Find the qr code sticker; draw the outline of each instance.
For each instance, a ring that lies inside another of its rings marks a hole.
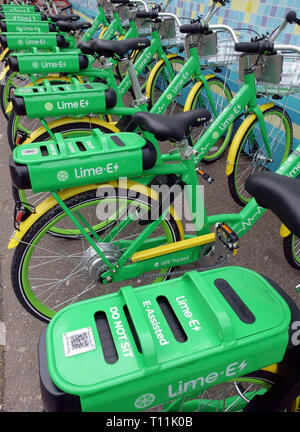
[[[80,354],[96,349],[95,343],[91,327],[81,329],[77,330],[63,334],[63,340],[65,356],[68,357]]]

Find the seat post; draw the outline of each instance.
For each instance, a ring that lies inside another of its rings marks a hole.
[[[137,74],[135,70],[133,62],[127,58],[121,61],[128,65],[128,72],[130,80],[132,85],[132,89],[135,97],[134,105],[137,106],[145,104],[147,102],[147,98],[143,95],[138,78]]]

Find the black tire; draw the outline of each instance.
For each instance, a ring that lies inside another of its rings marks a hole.
[[[150,111],[163,93],[172,80],[171,79],[167,72],[165,62],[163,62],[154,75],[150,84],[149,99],[148,106],[148,110]],[[184,108],[179,103],[181,92],[179,93],[170,105],[160,114],[172,114],[177,112],[181,112]],[[169,59],[169,61],[172,66],[173,72],[175,76],[181,68],[183,66],[185,61],[183,57],[179,56],[176,56]]]
[[[224,110],[231,101],[233,97],[232,93],[228,85],[220,78],[216,76],[207,78],[207,82],[211,90],[211,95],[214,100],[216,106],[216,110],[218,115]],[[234,124],[231,124],[223,135],[219,139],[214,146],[210,150],[201,160],[201,162],[209,164],[221,158],[231,141],[234,127]],[[193,98],[189,101],[190,103],[185,105],[184,110],[188,111],[200,108],[204,108],[210,111],[211,115],[211,119],[213,122],[216,118],[210,104],[206,94],[204,85],[202,84],[196,92]],[[192,128],[191,135],[193,143],[196,143],[207,129],[208,125],[203,125],[205,126]],[[220,89],[222,89],[223,95],[222,100],[220,97]],[[218,91],[213,91],[215,87]]]
[[[285,257],[290,266],[298,270],[300,270],[300,239],[293,234],[290,234],[290,235],[284,238],[283,241],[283,248]]]
[[[246,130],[243,122],[237,134],[241,137],[238,144],[233,165],[233,171],[228,177],[228,184],[230,193],[232,197],[239,205],[244,206],[249,202],[251,198],[250,194],[246,191],[244,186],[247,178],[250,174],[264,170],[276,171],[280,165],[289,155],[292,149],[293,137],[293,128],[291,120],[287,112],[279,106],[275,106],[268,109],[263,113],[264,117],[275,115],[281,120],[284,127],[284,138],[279,143],[269,134],[271,149],[273,151],[272,156],[276,155],[278,160],[277,152],[280,144],[284,145],[282,156],[279,156],[280,162],[273,158],[275,160],[269,164],[266,149],[261,136],[257,118],[255,115]],[[257,130],[255,139],[251,138],[247,141],[250,135],[257,125]],[[274,126],[269,122],[271,125],[271,132],[274,131],[277,137],[279,135]],[[273,150],[272,145],[275,147]],[[242,165],[245,169],[241,168]]]

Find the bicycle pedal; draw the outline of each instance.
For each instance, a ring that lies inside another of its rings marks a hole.
[[[225,247],[232,251],[235,256],[239,247],[239,239],[238,235],[226,224],[224,223],[218,223],[216,226],[216,237],[222,242]]]
[[[216,180],[215,179],[207,173],[206,173],[200,168],[196,168],[196,172],[205,180],[209,183],[211,184],[211,183]]]

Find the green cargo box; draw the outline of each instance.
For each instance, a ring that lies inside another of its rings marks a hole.
[[[77,79],[73,78],[71,84],[51,85],[48,80],[43,80],[43,85],[16,89],[12,98],[12,102],[14,110],[18,115],[25,115],[30,118],[40,118],[51,117],[83,115],[93,113],[104,113],[115,105],[116,101],[116,93],[104,84],[98,82],[85,84],[78,81]]]
[[[46,411],[141,411],[183,397],[190,398],[213,386],[282,360],[288,341],[288,333],[291,317],[289,306],[267,280],[251,270],[238,267],[229,267],[200,273],[193,271],[180,278],[136,288],[128,286],[121,288],[119,292],[70,305],[57,313],[52,319],[40,341],[40,375],[43,401]]]
[[[2,11],[4,12],[0,12],[0,19],[3,20],[10,20],[20,22],[26,22],[43,21],[47,21],[48,19],[46,15],[40,12],[36,12],[30,13],[31,12],[11,11]]]
[[[18,4],[20,5],[14,4],[3,4],[1,5],[0,6],[0,12],[9,12],[26,13],[30,13],[39,12],[39,8],[35,5],[30,5]]]
[[[43,33],[41,32],[36,34],[34,33],[22,33],[19,32],[15,33],[0,33],[0,44],[3,49],[8,48],[11,50],[28,50],[34,48],[45,50],[54,48],[55,47],[67,48],[71,45],[64,36],[58,33],[52,32]]]
[[[35,47],[30,51],[32,52],[24,53],[11,54],[8,59],[9,68],[13,71],[26,74],[47,73],[45,74],[54,73],[75,73],[85,69],[89,66],[89,61],[87,56],[81,54],[79,50],[62,51],[58,48],[51,49],[51,52],[44,52],[38,51]]]
[[[9,163],[13,184],[20,189],[31,189],[35,192],[52,191],[90,184],[100,183],[115,180],[121,177],[127,177],[130,169],[130,177],[142,176],[145,171],[153,167],[157,159],[157,153],[153,144],[147,143],[143,137],[133,133],[104,134],[98,129],[94,129],[91,136],[65,139],[59,134],[55,135],[56,140],[44,142],[27,144],[15,148]]]
[[[21,22],[10,20],[6,20],[4,21],[0,21],[0,28],[1,32],[6,32],[13,33],[20,32],[24,33],[37,32],[41,33],[48,32],[57,32],[57,30],[56,26],[52,23],[44,21],[26,22]]]

